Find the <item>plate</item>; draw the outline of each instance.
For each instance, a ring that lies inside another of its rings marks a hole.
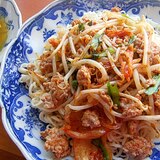
[[[44,147],[44,143],[41,139],[40,135],[40,131],[44,130],[46,125],[39,120],[38,116],[39,110],[31,108],[30,99],[28,95],[28,92],[23,85],[18,82],[20,75],[18,69],[22,63],[31,61],[35,59],[37,53],[41,54],[43,50],[44,43],[51,35],[55,35],[57,31],[57,26],[61,25],[65,26],[70,23],[74,19],[80,17],[87,11],[94,11],[106,9],[110,9],[114,6],[118,6],[124,10],[129,14],[136,15],[145,15],[153,20],[158,23],[160,23],[159,19],[160,13],[160,1],[134,0],[91,0],[58,0],[60,1],[55,1],[42,10],[42,11],[31,18],[24,24],[19,33],[17,39],[8,46],[2,65],[0,89],[1,93],[2,118],[4,126],[6,130],[12,139],[16,144],[22,152],[26,159],[31,160],[47,160],[52,159],[52,154],[45,151]],[[153,148],[153,153],[148,159],[156,160],[160,159],[160,140],[155,140],[155,148]],[[64,160],[69,160],[72,158],[69,157]]]
[[[16,38],[16,36],[22,24],[22,19],[21,14],[18,7],[17,6],[14,0],[1,0],[0,3],[0,17],[3,17],[6,23],[8,30],[8,36],[5,44],[3,48],[0,52],[0,61],[1,63],[2,59],[3,54],[5,51],[9,43],[15,38]]]

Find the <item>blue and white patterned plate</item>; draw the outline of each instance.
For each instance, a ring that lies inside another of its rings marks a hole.
[[[8,37],[5,44],[3,48],[0,52],[0,63],[2,60],[2,58],[5,51],[9,43],[14,39],[15,39],[18,32],[22,24],[22,19],[21,14],[14,0],[0,0],[0,17],[3,17],[4,18],[7,25],[8,31]]]
[[[45,125],[38,119],[38,110],[31,108],[30,99],[28,95],[28,92],[22,84],[19,84],[18,80],[20,76],[18,69],[22,63],[32,61],[35,57],[35,53],[42,53],[44,44],[46,39],[57,32],[57,25],[66,25],[76,18],[82,16],[84,12],[89,11],[93,11],[105,9],[110,9],[114,6],[119,6],[129,14],[140,15],[144,14],[155,21],[160,23],[160,1],[142,0],[60,0],[52,3],[39,13],[33,17],[28,20],[23,26],[20,31],[17,39],[13,43],[9,45],[4,59],[2,64],[1,79],[0,87],[1,95],[2,117],[3,122],[5,127],[7,131],[10,136],[20,149],[24,155],[26,159],[31,160],[48,160],[52,158],[51,154],[45,151],[43,144],[43,142],[40,137],[40,131],[45,129]],[[153,150],[153,154],[151,155],[149,159],[156,160],[160,159],[160,140],[155,141],[156,146]]]

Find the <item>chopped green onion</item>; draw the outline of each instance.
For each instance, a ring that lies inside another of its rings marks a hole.
[[[98,55],[100,54],[92,54],[92,59],[96,60],[101,57]]]
[[[134,34],[133,36],[131,36],[128,42],[130,44],[131,44],[135,41],[136,37]]]
[[[91,43],[91,47],[95,50],[97,49],[99,45],[102,41],[101,39],[103,35],[104,34],[96,34],[93,38]]]
[[[77,80],[73,80],[72,83],[72,87],[76,90],[78,86],[78,81]]]
[[[112,54],[114,54],[116,52],[114,48],[112,47],[108,47],[108,51]]]
[[[99,58],[106,57],[107,56],[107,52],[103,52],[101,53],[93,53],[92,55],[92,59],[97,60]]]
[[[79,32],[82,31],[86,30],[85,29],[83,22],[82,24],[81,22],[78,26]]]
[[[120,106],[120,100],[119,91],[117,85],[118,84],[116,84],[112,86],[109,81],[107,84],[108,93],[112,100],[114,104],[117,104],[117,106]]]
[[[155,85],[151,87],[149,87],[148,90],[147,88],[145,92],[147,95],[151,95],[157,92],[159,88],[160,84],[160,74],[158,75],[153,77],[153,78],[155,81]]]
[[[99,148],[100,148],[103,154],[103,156],[104,160],[109,160],[109,155],[106,149],[103,144],[102,145],[101,139],[96,139],[92,140],[92,143]]]

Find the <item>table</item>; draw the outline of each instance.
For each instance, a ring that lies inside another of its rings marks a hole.
[[[17,147],[12,141],[8,135],[7,134],[2,124],[1,119],[0,121],[0,160],[10,160],[8,159],[15,160],[25,160],[24,156],[22,154]],[[22,18],[23,22],[46,6],[48,4],[54,0],[15,0],[21,12],[22,16]],[[0,110],[0,120],[1,118],[1,108]]]

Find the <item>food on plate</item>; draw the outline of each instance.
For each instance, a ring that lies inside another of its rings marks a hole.
[[[96,12],[89,12],[79,19],[75,19],[70,25],[65,28],[60,28],[58,33],[47,40],[44,48],[44,52],[33,61],[27,64],[23,63],[19,69],[21,75],[20,82],[25,84],[29,91],[29,95],[31,98],[32,107],[38,108],[40,112],[39,118],[48,124],[45,131],[41,133],[46,150],[53,152],[56,158],[60,159],[71,154],[77,160],[87,159],[92,160],[99,159],[97,160],[126,159],[143,159],[151,155],[153,146],[153,139],[159,137],[160,103],[160,92],[159,88],[160,84],[160,38],[156,31],[146,20],[143,15],[141,19],[131,17],[116,7],[111,9],[111,11],[107,10]]]
[[[0,52],[2,50],[3,46],[4,46],[7,39],[8,33],[7,25],[4,18],[0,16]]]

